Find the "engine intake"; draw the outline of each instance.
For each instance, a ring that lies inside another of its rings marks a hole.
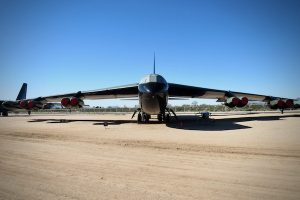
[[[248,98],[246,97],[242,97],[242,99],[240,99],[238,104],[237,107],[243,107],[247,105],[248,103]]]
[[[27,103],[28,110],[29,109],[42,109],[43,108],[43,104],[41,102],[37,101],[29,100]]]
[[[238,106],[238,105],[240,101],[240,99],[236,97],[231,97],[227,99],[226,100],[225,105],[231,108]]]
[[[70,101],[70,99],[68,98],[63,98],[61,101],[61,105],[67,108],[71,106]]]
[[[293,108],[294,106],[294,101],[291,99],[287,99],[289,100],[286,100],[286,103],[285,101],[287,108]]]
[[[28,109],[28,102],[25,100],[21,100],[19,103],[20,107],[24,109]]]
[[[72,99],[68,98],[63,98],[61,101],[61,105],[67,108],[74,107],[83,107],[84,103],[83,100],[80,100],[82,99],[75,97],[70,98]]]
[[[287,104],[284,100],[280,99],[275,99],[277,100],[273,100],[269,102],[269,107],[272,109],[283,109],[287,108]]]

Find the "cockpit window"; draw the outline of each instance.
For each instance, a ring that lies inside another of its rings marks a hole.
[[[142,79],[140,82],[140,84],[152,82],[161,83],[166,83],[166,81],[161,75],[155,74],[151,74],[147,75],[143,78]]]

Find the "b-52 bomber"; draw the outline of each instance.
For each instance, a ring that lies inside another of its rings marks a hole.
[[[27,84],[25,83],[23,83],[21,88],[15,101],[12,101],[0,100],[0,115],[4,116],[8,116],[8,112],[11,111],[16,112],[14,111],[24,110],[24,108],[22,108],[21,101],[26,99],[27,89]],[[30,110],[28,110],[28,111],[30,115]]]
[[[8,104],[12,110],[12,107],[29,110],[40,109],[46,104],[52,102],[60,102],[63,107],[68,108],[81,108],[84,104],[84,100],[114,99],[131,98],[136,98],[139,102],[139,107],[133,114],[132,119],[137,113],[137,123],[147,123],[152,116],[156,116],[159,121],[167,123],[170,119],[170,115],[172,114],[176,117],[175,112],[167,106],[169,99],[196,98],[215,99],[219,102],[223,102],[225,106],[232,108],[237,107],[243,107],[247,105],[249,101],[259,101],[266,102],[271,109],[279,109],[283,113],[284,109],[298,108],[299,106],[295,99],[247,93],[213,89],[184,85],[173,83],[168,83],[163,76],[160,75],[155,72],[155,57],[154,62],[153,73],[143,77],[139,83],[89,91],[80,91],[72,93],[40,97],[31,99],[21,98],[17,98],[17,101],[13,102],[2,102],[2,107],[8,108]],[[1,111],[3,115],[7,115],[7,111]]]

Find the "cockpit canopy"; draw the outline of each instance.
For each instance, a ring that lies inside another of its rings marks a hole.
[[[141,79],[140,84],[151,83],[160,83],[167,84],[167,82],[161,75],[155,74],[151,74],[147,75]]]
[[[139,84],[138,89],[140,92],[145,93],[156,93],[167,92],[168,88],[168,84],[166,80],[160,75],[156,74],[150,74],[148,75],[147,75],[143,78],[142,79]]]

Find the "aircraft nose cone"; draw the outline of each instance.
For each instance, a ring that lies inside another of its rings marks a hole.
[[[166,84],[160,83],[147,83],[145,84],[140,84],[139,86],[139,90],[144,93],[151,93],[153,94],[157,93],[164,92],[168,89],[167,88]]]

